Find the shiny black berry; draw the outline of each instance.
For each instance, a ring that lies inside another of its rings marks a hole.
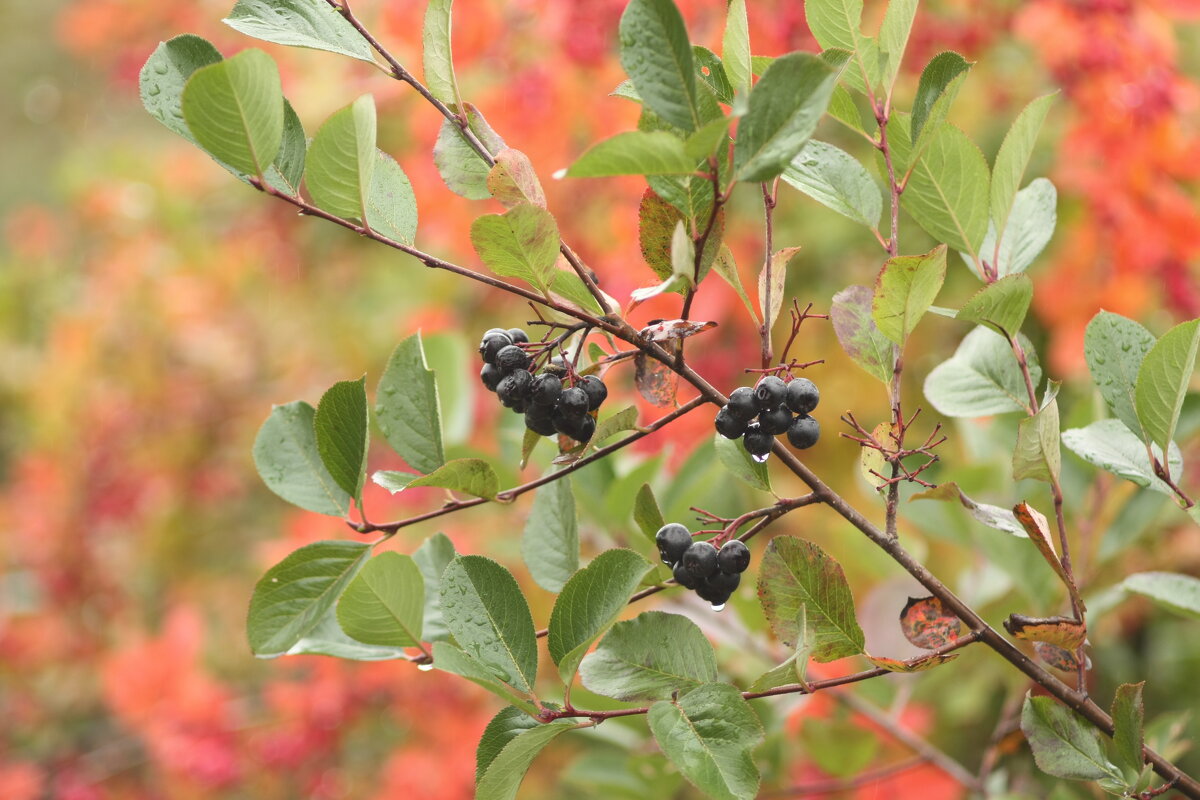
[[[793,418],[792,412],[786,406],[782,405],[777,408],[761,412],[758,418],[761,429],[771,435],[779,435],[785,433],[791,425]]]
[[[748,387],[739,387],[730,394],[727,408],[733,417],[747,423],[753,419],[759,412],[759,408],[755,399],[754,390]]]
[[[566,435],[578,442],[584,443],[590,440],[595,431],[597,421],[592,417],[586,415],[580,418],[567,418],[566,424],[560,424],[556,419],[555,426],[557,431]]]
[[[580,416],[586,414],[589,409],[589,402],[587,394],[582,388],[572,387],[562,391],[558,401],[558,408],[561,413],[567,416]]]
[[[607,387],[599,377],[595,375],[588,375],[582,381],[577,388],[581,388],[588,397],[588,410],[593,411],[598,410],[607,397],[608,393]]]
[[[497,395],[504,406],[519,411],[523,413],[528,402],[533,380],[532,374],[523,369],[518,369],[505,376],[499,383],[496,390]]]
[[[767,455],[770,451],[774,440],[772,435],[763,430],[758,423],[750,423],[742,439],[744,448],[753,456],[762,457]]]
[[[544,371],[535,377],[532,387],[530,399],[532,405],[552,409],[557,403],[562,391],[562,382],[558,376]]]
[[[506,331],[514,344],[527,343],[530,341],[525,331],[519,328],[511,328]]]
[[[700,597],[716,606],[725,604],[740,584],[741,575],[737,573],[730,574],[721,572],[717,572],[708,578],[698,582],[695,588],[697,593]]]
[[[511,338],[505,330],[494,329],[487,332],[482,339],[479,348],[479,352],[484,362],[488,364],[495,364],[497,355],[500,350],[513,344]]]
[[[697,579],[690,575],[681,561],[675,564],[672,571],[675,581],[680,585],[688,589],[693,589],[696,587]]]
[[[680,562],[691,576],[697,579],[704,579],[715,573],[717,569],[717,550],[710,542],[693,542],[683,554]]]
[[[495,392],[500,381],[503,377],[498,367],[490,363],[485,363],[482,368],[480,374],[480,378],[483,385],[490,391]]]
[[[744,572],[749,566],[751,559],[751,554],[747,546],[739,540],[735,539],[725,543],[718,552],[718,568],[722,573],[733,574]]]
[[[799,449],[807,449],[817,443],[820,433],[819,423],[812,417],[801,415],[794,420],[787,432],[787,438],[791,445]]]
[[[808,414],[816,408],[819,403],[820,395],[818,388],[812,381],[806,378],[796,378],[787,385],[786,404],[791,410],[798,414]]]
[[[763,377],[756,385],[754,389],[754,398],[759,410],[767,410],[779,407],[784,401],[787,391],[786,384],[777,376],[769,375]]]
[[[659,529],[655,539],[660,556],[665,564],[672,565],[679,563],[685,551],[692,545],[693,541],[691,533],[684,525],[677,523],[668,523]]]
[[[530,365],[530,357],[519,347],[511,344],[502,348],[496,353],[495,362],[502,372],[506,375],[517,370],[526,370]]]
[[[730,412],[729,407],[725,405],[717,414],[714,422],[716,430],[719,434],[728,439],[736,439],[741,437],[745,432],[747,424],[744,420],[738,418]]]

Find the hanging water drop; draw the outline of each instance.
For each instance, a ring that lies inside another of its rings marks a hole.
[[[726,606],[725,602],[718,604],[711,604],[711,609],[715,612],[719,612],[723,611]]]
[[[757,463],[764,463],[769,459],[769,454],[764,454],[762,455],[751,455],[752,459]]]
[[[422,663],[417,666],[418,670],[425,672],[431,671],[435,666],[431,663]]]

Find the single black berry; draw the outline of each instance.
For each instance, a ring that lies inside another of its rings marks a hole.
[[[787,437],[792,446],[801,449],[806,449],[814,445],[818,441],[820,433],[819,423],[813,418],[802,414],[794,420],[787,432]]]
[[[502,372],[506,375],[517,370],[526,370],[530,365],[530,357],[520,347],[511,344],[502,348],[496,353],[495,362]]]
[[[527,428],[543,436],[552,436],[557,432],[554,423],[551,411],[547,409],[534,405],[525,412],[525,424]]]
[[[715,427],[718,433],[728,439],[736,439],[741,437],[745,432],[747,424],[744,420],[738,418],[729,410],[729,406],[724,406],[717,414],[715,418]]]
[[[572,387],[562,391],[558,401],[558,408],[561,413],[568,416],[579,416],[587,413],[589,409],[589,403],[588,396],[584,390],[578,387]]]
[[[513,344],[511,338],[506,331],[498,329],[494,329],[487,332],[482,339],[479,348],[479,352],[484,362],[490,364],[496,363],[496,356],[500,350]]]
[[[717,572],[706,579],[697,582],[696,589],[698,596],[716,606],[724,605],[740,584],[741,575],[737,573],[732,574]]]
[[[727,408],[733,417],[747,423],[759,413],[759,408],[755,399],[754,390],[748,387],[739,387],[730,394]]]
[[[809,378],[796,378],[787,385],[786,403],[789,408],[798,414],[808,414],[816,408],[819,403],[820,395],[818,388]]]
[[[751,558],[751,554],[747,546],[740,540],[734,539],[725,543],[718,552],[718,567],[721,572],[728,574],[735,574],[743,572],[748,568]]]
[[[681,558],[681,562],[690,575],[697,579],[704,579],[716,572],[718,551],[710,542],[693,542],[683,554]]]
[[[577,387],[582,389],[588,397],[588,410],[593,411],[598,410],[607,397],[608,393],[607,387],[599,377],[595,375],[587,375]]]
[[[530,342],[528,336],[524,330],[519,328],[511,328],[506,331],[514,344],[526,343]]]
[[[769,375],[763,377],[756,385],[754,389],[754,398],[759,410],[767,410],[776,408],[783,403],[786,396],[786,384],[777,376]]]
[[[532,374],[523,369],[518,369],[505,376],[498,384],[496,392],[503,406],[524,412],[524,406],[528,404],[533,380]]]
[[[585,415],[573,426],[572,430],[565,432],[568,436],[576,441],[583,443],[590,441],[596,429],[596,422],[595,418]]]
[[[542,372],[534,378],[531,393],[531,403],[535,406],[540,406],[551,410],[556,405],[562,392],[562,382],[558,376],[547,372]]]
[[[771,435],[779,435],[785,433],[790,426],[793,418],[792,412],[783,404],[778,407],[760,412],[758,419],[761,429]]]
[[[675,564],[672,571],[675,581],[680,585],[688,589],[695,589],[697,580],[690,575],[681,561]]]
[[[498,367],[491,363],[485,363],[482,368],[480,374],[481,383],[490,391],[495,392],[500,381],[503,377]]]
[[[751,423],[747,428],[742,440],[745,448],[752,456],[763,457],[770,452],[773,441],[773,436],[762,429],[759,423]]]
[[[684,525],[677,523],[668,523],[659,529],[656,535],[656,542],[661,558],[665,564],[672,565],[679,563],[685,551],[692,545],[693,541],[691,533]]]

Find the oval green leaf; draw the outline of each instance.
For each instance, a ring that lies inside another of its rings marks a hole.
[[[344,516],[348,513],[351,495],[341,487],[325,467],[318,450],[314,425],[315,409],[307,402],[299,401],[275,407],[258,432],[253,449],[253,456],[258,473],[268,488],[285,500],[307,510],[332,516]]]
[[[412,557],[392,552],[384,552],[370,559],[347,586],[337,606],[337,619],[343,631],[353,639],[369,644],[397,647],[415,647],[422,641],[425,590],[422,574]]]

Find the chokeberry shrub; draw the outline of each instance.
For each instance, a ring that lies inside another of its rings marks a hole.
[[[649,188],[636,215],[653,282],[623,304],[560,235],[529,158],[506,144],[459,89],[452,62],[450,0],[429,0],[421,42],[423,78],[396,57],[343,0],[238,0],[226,22],[249,37],[356,58],[416,91],[443,120],[432,158],[449,192],[490,204],[471,226],[470,241],[486,272],[451,262],[416,247],[417,203],[402,166],[377,145],[375,101],[363,94],[329,117],[310,137],[286,98],[272,57],[253,47],[227,59],[202,38],[185,34],[160,44],[141,71],[140,89],[147,111],[266,196],[455,275],[528,302],[529,314],[478,334],[479,382],[523,422],[522,467],[547,436],[557,451],[543,476],[503,489],[495,464],[483,457],[447,458],[439,401],[444,379],[430,370],[419,331],[400,342],[381,372],[371,413],[365,378],[336,383],[313,406],[302,400],[273,408],[254,443],[254,458],[265,484],[290,504],[347,520],[352,536],[301,547],[268,571],[253,592],[248,621],[249,646],[261,658],[308,653],[363,660],[398,659],[474,681],[505,702],[478,744],[477,797],[513,797],[538,752],[569,732],[587,749],[622,745],[591,730],[622,717],[636,740],[651,735],[674,773],[716,798],[750,798],[760,791],[762,754],[806,745],[782,738],[771,700],[904,673],[956,669],[960,650],[987,651],[1029,687],[1001,720],[1020,728],[1041,771],[1127,797],[1151,797],[1169,790],[1200,798],[1200,784],[1176,765],[1178,729],[1144,724],[1143,683],[1122,683],[1108,713],[1089,693],[1089,626],[1128,594],[1147,595],[1173,612],[1200,617],[1200,579],[1173,573],[1122,574],[1097,586],[1078,569],[1078,521],[1089,513],[1079,477],[1094,466],[1138,486],[1129,508],[1157,492],[1200,519],[1182,483],[1183,459],[1177,443],[1198,428],[1190,383],[1200,338],[1200,319],[1155,335],[1134,320],[1100,311],[1088,326],[1083,348],[1099,401],[1071,392],[1065,431],[1058,380],[1045,379],[1032,341],[1022,331],[1035,289],[1026,272],[1054,234],[1056,195],[1050,180],[1025,177],[1053,93],[1029,101],[990,160],[947,116],[973,65],[956,52],[939,52],[923,68],[913,93],[897,82],[917,7],[915,0],[890,0],[876,34],[861,31],[862,2],[807,0],[804,13],[821,51],[753,56],[745,0],[716,3],[727,15],[720,54],[692,42],[674,0],[629,0],[619,24],[619,55],[628,78],[614,93],[641,108],[638,127],[590,146],[557,179],[643,176]],[[701,530],[664,518],[652,485],[643,484],[629,510],[645,537],[582,557],[571,475],[689,414],[710,415],[718,462],[769,501],[730,518],[694,505]],[[843,569],[795,524],[754,553],[748,545],[780,518],[823,506],[924,588],[898,612],[901,632],[926,654],[903,660],[869,652]],[[875,282],[800,302],[787,296],[794,243],[781,247],[772,223],[783,183],[860,226],[881,248]],[[542,630],[511,571],[488,555],[462,554],[440,533],[407,554],[384,548],[402,529],[474,506],[508,502],[535,491],[521,550],[532,579],[558,596]],[[716,386],[687,357],[696,346],[716,347],[712,322],[693,318],[693,301],[717,275],[735,288],[754,323],[760,359],[745,366],[743,386]],[[969,497],[939,459],[950,434],[970,437],[970,422],[944,430],[934,413],[957,420],[1010,418],[1011,485],[994,489],[1004,507]],[[865,423],[853,411],[860,398],[821,396],[821,361],[799,334],[807,320],[827,320],[848,357],[878,381],[889,410],[885,419]],[[950,546],[974,546],[1015,575],[989,596],[960,575],[935,575],[900,536],[937,527],[970,533],[944,537]],[[731,604],[737,618],[765,620],[762,649],[780,662],[756,677],[722,660],[696,623]],[[735,199],[756,205],[765,240],[754,305],[724,240]],[[452,499],[407,519],[374,522],[362,506],[367,478],[393,492],[439,486]],[[913,401],[910,336],[930,318],[961,340],[954,354],[923,375],[925,410]],[[996,769],[1007,750],[993,748],[979,772],[941,763],[965,788],[990,796],[1037,797],[1018,768]],[[882,502],[858,509],[820,477],[832,448],[858,447],[862,474]],[[622,621],[628,606],[680,586],[706,601],[689,614],[645,611]],[[410,471],[367,472],[370,418]],[[953,307],[935,306],[950,268],[980,281],[978,291]],[[677,317],[633,327],[634,308],[659,295],[679,298]],[[607,398],[634,389],[667,412],[646,421],[633,405],[608,414]],[[915,254],[901,246],[901,211],[936,246]],[[859,659],[837,676],[809,677],[810,662]],[[1082,461],[1064,463],[1062,444]]]

